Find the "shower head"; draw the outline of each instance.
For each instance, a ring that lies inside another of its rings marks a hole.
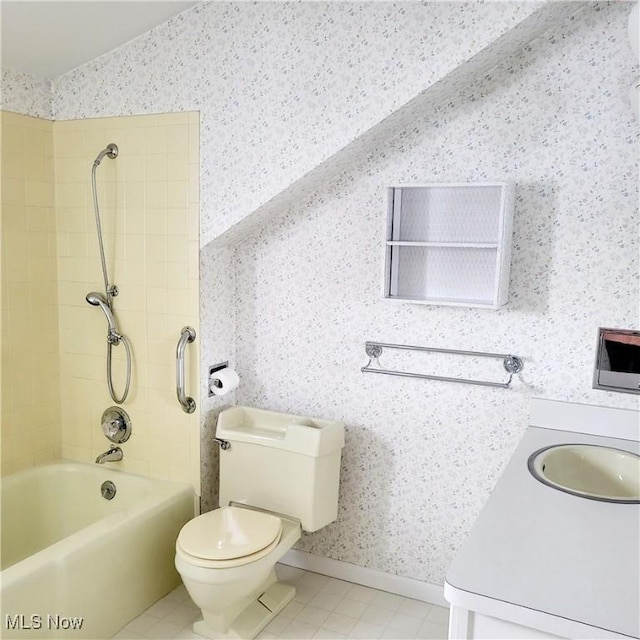
[[[87,294],[86,297],[86,301],[94,306],[98,306],[102,304],[107,304],[105,299],[103,295],[99,293],[94,291]]]
[[[91,292],[86,295],[86,301],[90,304],[101,308],[107,319],[109,326],[109,333],[117,333],[117,327],[115,319],[111,310],[104,296],[97,292]]]
[[[117,158],[119,149],[115,143],[111,143],[99,153],[94,162],[94,166],[97,167],[101,162],[105,155],[111,159]]]

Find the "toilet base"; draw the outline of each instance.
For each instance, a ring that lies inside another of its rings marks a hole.
[[[226,633],[219,632],[206,625],[204,620],[196,621],[193,625],[194,632],[213,640],[236,639],[251,640],[257,636],[264,627],[295,597],[295,588],[291,585],[275,582],[261,596],[251,602],[234,620]]]

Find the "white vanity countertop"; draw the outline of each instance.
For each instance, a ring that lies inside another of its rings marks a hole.
[[[639,453],[639,442],[546,428],[529,427],[469,535],[449,569],[445,585],[445,596],[454,605],[568,637],[590,637],[595,638],[640,637],[640,505],[602,502],[578,497],[546,486],[532,476],[527,467],[527,460],[532,453],[545,446],[564,443],[598,444]]]

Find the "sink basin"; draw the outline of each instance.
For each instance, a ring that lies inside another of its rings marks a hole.
[[[581,497],[596,500],[621,503],[640,503],[640,456],[633,453],[613,448],[595,445],[575,444],[562,444],[543,448],[535,452],[528,459],[528,469],[536,479],[548,486]]]

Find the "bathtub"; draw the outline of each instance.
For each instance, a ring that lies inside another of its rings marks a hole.
[[[173,563],[176,538],[182,525],[194,516],[193,490],[189,485],[137,476],[104,466],[61,461],[17,473],[2,480],[1,519],[2,524],[0,590],[1,605],[0,638],[50,638],[107,639],[181,582]],[[116,493],[111,501],[102,497],[101,486],[106,480],[115,483]]]

